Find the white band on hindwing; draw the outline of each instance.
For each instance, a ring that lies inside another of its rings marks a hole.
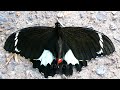
[[[79,62],[75,57],[73,54],[74,53],[70,50],[68,50],[68,51],[65,55],[63,59],[68,63],[66,64],[70,64],[71,62],[72,65],[79,64]]]
[[[54,59],[55,59],[51,52],[48,50],[44,50],[42,54],[38,59],[33,59],[36,60],[40,60],[41,61],[41,65],[47,66],[45,65],[50,64],[51,64]]]

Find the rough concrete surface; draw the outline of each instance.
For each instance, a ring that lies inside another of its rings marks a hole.
[[[87,67],[83,67],[81,72],[77,72],[75,69],[72,76],[67,77],[63,75],[62,76],[58,75],[56,75],[53,77],[49,76],[48,79],[120,79],[120,32],[120,11],[0,11],[0,79],[44,79],[43,75],[36,69],[32,68],[32,63],[28,60],[30,59],[26,59],[23,57],[19,57],[19,61],[18,63],[14,61],[14,57],[11,61],[7,66],[4,66],[6,62],[6,59],[10,54],[3,49],[4,43],[8,36],[12,33],[20,29],[31,26],[35,26],[39,25],[44,26],[50,26],[52,27],[56,21],[56,18],[58,18],[64,26],[71,26],[88,27],[92,28],[98,31],[103,33],[109,37],[112,41],[115,46],[116,51],[112,54],[108,56],[96,58],[97,59],[92,59],[92,60],[88,62],[88,66]]]

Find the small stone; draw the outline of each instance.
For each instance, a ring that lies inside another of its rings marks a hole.
[[[16,16],[19,17],[21,15],[20,12],[16,12]]]
[[[101,66],[96,69],[96,73],[99,75],[104,75],[106,71],[106,68],[103,66]]]
[[[107,19],[106,12],[102,11],[99,11],[96,16],[96,18],[100,21],[106,21]]]
[[[64,14],[62,13],[58,13],[57,16],[59,18],[63,18],[64,16]]]
[[[31,79],[34,78],[35,79],[42,78],[42,76],[39,72],[37,69],[35,70],[27,70],[26,73],[27,79]],[[36,72],[38,71],[38,73]]]
[[[28,17],[28,20],[31,21],[34,19],[32,17]]]
[[[30,75],[32,72],[32,70],[27,70],[26,73],[26,75]]]
[[[5,38],[4,35],[1,35],[0,38],[1,36],[1,41],[4,41]]]
[[[84,17],[83,14],[80,13],[80,18],[83,18]]]
[[[1,41],[4,41],[5,37],[1,36]]]
[[[9,30],[8,30],[4,33],[7,35],[9,35],[11,31]]]
[[[80,12],[79,16],[80,14],[80,18],[82,18],[87,17],[87,16],[86,12],[82,11],[83,12]]]
[[[116,18],[119,16],[115,15],[114,15],[112,19],[113,21],[118,19]]]
[[[118,12],[116,11],[115,11],[110,12],[114,15]]]
[[[96,12],[94,11],[90,11],[91,14],[94,14]]]
[[[116,30],[117,28],[117,27],[114,23],[110,23],[109,29],[110,28],[112,30]]]
[[[113,35],[115,36],[113,36],[115,40],[118,40],[116,41],[120,42],[120,33],[118,32],[114,32]]]
[[[16,12],[14,11],[10,11],[9,14],[14,14]]]
[[[47,19],[51,18],[53,14],[51,13],[53,12],[49,13],[46,12],[44,17]]]
[[[0,15],[0,22],[7,22],[8,21],[6,17]]]
[[[0,28],[0,32],[2,32],[4,30]]]

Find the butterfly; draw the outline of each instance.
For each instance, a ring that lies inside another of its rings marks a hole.
[[[105,35],[104,34],[90,28],[80,27],[62,27],[60,23],[56,21],[55,26],[56,27],[38,26],[24,28],[13,33],[8,37],[5,43],[4,48],[6,51],[14,53],[19,54],[27,59],[31,59],[30,60],[33,64],[33,68],[38,68],[39,72],[43,73],[45,78],[46,78],[49,76],[53,76],[56,74],[63,74],[67,76],[69,76],[73,74],[73,68],[76,68],[77,71],[81,71],[82,67],[88,66],[87,65],[87,61],[91,60],[92,58],[94,59],[97,57],[108,55],[109,55],[115,51],[115,48],[111,40]]]

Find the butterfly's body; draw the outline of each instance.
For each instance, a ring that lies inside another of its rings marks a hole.
[[[109,38],[103,34],[96,31],[88,28],[78,27],[61,27],[60,23],[58,21],[55,25],[55,28],[53,27],[38,26],[34,27],[30,27],[22,29],[17,32],[16,32],[9,36],[5,43],[4,49],[7,51],[14,53],[21,54],[19,55],[23,56],[28,59],[33,63],[33,67],[39,69],[39,71],[44,73],[45,77],[52,76],[53,76],[57,73],[59,73],[67,75],[72,75],[73,69],[73,67],[76,67],[77,70],[80,71],[82,67],[87,65],[87,61],[97,57],[98,56],[103,56],[108,55],[115,51],[114,45],[113,44]]]

